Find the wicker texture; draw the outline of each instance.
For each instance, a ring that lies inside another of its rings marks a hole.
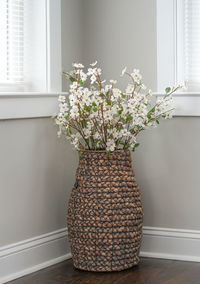
[[[90,271],[119,271],[137,265],[139,261],[139,252],[141,243],[142,235],[143,213],[141,201],[141,196],[134,175],[131,162],[131,156],[129,150],[119,150],[112,153],[110,157],[103,151],[84,151],[80,159],[76,175],[76,181],[70,197],[67,218],[69,237],[74,266],[77,268]]]

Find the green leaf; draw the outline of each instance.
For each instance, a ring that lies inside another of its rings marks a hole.
[[[169,88],[168,86],[165,90],[166,94],[168,94],[171,90],[170,86]]]
[[[130,143],[126,143],[122,141],[119,143],[125,147],[125,148],[129,148],[131,144]]]
[[[106,96],[102,93],[101,92],[99,96],[101,97],[105,97]]]
[[[111,153],[110,149],[108,152],[107,150],[107,156],[110,157]]]
[[[124,98],[125,100],[126,96],[126,95],[122,93],[121,94],[122,98]]]
[[[81,80],[79,82],[80,85],[84,85],[85,82]]]
[[[68,127],[66,130],[66,135],[69,136],[70,136],[70,129]]]
[[[87,123],[84,119],[82,122],[82,123],[84,127],[87,127]]]
[[[141,144],[137,143],[136,143],[132,149],[132,152],[134,152],[136,148]]]
[[[111,100],[107,99],[106,98],[106,103],[109,105],[111,105]]]
[[[150,119],[151,119],[152,114],[155,112],[155,107],[153,107],[149,112],[147,115],[147,118]]]
[[[83,150],[81,148],[80,150],[78,150],[80,158],[82,156]]]
[[[92,104],[94,107],[98,105],[94,102],[92,102]]]
[[[92,111],[91,110],[91,107],[89,106],[84,106],[84,109],[88,112]]]
[[[122,117],[120,115],[120,120],[124,122],[127,121]]]
[[[126,120],[127,122],[132,121],[133,117],[130,115],[129,114]]]
[[[98,108],[97,110],[97,107],[94,107],[93,110],[95,112],[97,112]]]
[[[123,108],[121,108],[118,112],[118,113],[120,116],[123,110]]]
[[[151,113],[148,113],[147,116],[148,119],[151,119]]]
[[[160,123],[158,119],[156,119],[156,123],[159,124]]]
[[[76,81],[76,79],[72,77],[69,77],[70,81],[72,82]]]

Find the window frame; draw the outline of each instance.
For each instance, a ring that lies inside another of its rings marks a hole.
[[[183,27],[181,27],[181,15],[180,11],[184,11],[183,10],[182,0],[157,0],[157,92],[154,94],[157,96],[163,96],[163,92],[165,87],[175,85],[178,83],[182,83],[183,79],[183,75],[181,71],[183,67],[181,59],[183,55],[180,50],[179,46],[183,39]],[[179,92],[174,95],[174,98],[176,107],[175,116],[200,116],[200,92]]]
[[[12,119],[38,117],[48,117],[54,115],[57,111],[57,99],[58,95],[62,93],[62,79],[61,38],[61,0],[45,0],[46,12],[46,20],[45,18],[46,26],[46,54],[47,58],[46,63],[46,82],[47,90],[44,92],[0,92],[0,120],[5,119]]]

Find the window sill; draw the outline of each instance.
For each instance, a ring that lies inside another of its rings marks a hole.
[[[31,118],[42,117],[50,117],[56,114],[58,110],[58,103],[57,99],[60,94],[66,95],[67,93],[64,92],[60,93],[35,93],[31,92],[21,93],[15,93],[0,93],[0,120],[9,119]],[[200,93],[178,93],[173,96],[176,105],[175,116],[200,116]],[[160,93],[154,93],[154,96],[159,97],[164,95]]]
[[[174,100],[175,104],[175,111],[174,116],[200,116],[200,93],[195,93],[190,92],[192,93],[177,93],[173,95]],[[158,97],[163,96],[163,94],[159,93],[154,93],[154,95]]]
[[[0,93],[0,120],[9,119],[31,118],[38,117],[49,117],[57,113],[58,109],[58,103],[57,99],[60,93],[35,93],[31,92],[21,93],[15,93]],[[61,93],[64,94],[66,93]]]

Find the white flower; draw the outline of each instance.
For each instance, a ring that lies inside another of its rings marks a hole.
[[[128,94],[132,94],[134,90],[134,86],[130,84],[129,84],[126,89],[126,93]]]
[[[111,85],[112,84],[116,84],[117,82],[117,80],[110,80]]]
[[[183,82],[177,85],[177,88],[180,88],[186,90],[187,88],[187,82],[185,82],[187,81]]]
[[[101,83],[103,84],[107,81],[105,80],[101,81]]]
[[[112,85],[106,85],[105,88],[105,92],[109,91],[112,87]]]
[[[84,66],[83,64],[74,62],[73,64],[72,62],[72,65],[73,67],[81,69],[85,67]]]
[[[84,88],[83,92],[85,96],[90,96],[91,94],[91,90],[90,92],[88,88]]]
[[[166,112],[165,119],[171,119],[173,117],[173,113],[172,112],[168,112],[167,114]]]
[[[142,98],[141,94],[140,93],[136,93],[138,94],[135,94],[134,98],[135,102],[139,102]]]
[[[111,99],[115,100],[119,100],[117,99],[121,98],[121,91],[119,89],[115,88],[113,90],[113,97],[111,97]]]
[[[89,76],[95,74],[96,70],[96,68],[92,69],[94,68],[88,68],[87,76],[88,74]]]
[[[96,80],[97,79],[95,75],[93,74],[90,79],[91,79],[91,84],[93,84]]]
[[[114,128],[110,130],[110,135],[111,133],[114,139],[119,139],[122,135],[120,134],[122,133],[116,130],[118,129]]]
[[[75,149],[79,150],[79,142],[77,137],[75,137],[72,141],[71,143],[74,145]]]
[[[58,135],[64,134],[69,139],[76,149],[88,149],[87,141],[92,149],[100,149],[111,152],[118,148],[123,148],[123,143],[127,142],[130,147],[134,148],[136,141],[136,136],[141,130],[148,128],[157,127],[157,119],[161,117],[166,118],[171,118],[173,106],[172,97],[169,93],[158,99],[156,103],[150,104],[152,92],[144,92],[146,87],[141,80],[142,77],[138,69],[134,69],[131,74],[127,73],[132,76],[132,83],[127,85],[126,89],[122,92],[119,88],[113,88],[117,81],[111,79],[107,85],[100,85],[106,82],[100,79],[101,69],[96,67],[97,62],[93,62],[89,67],[87,73],[84,73],[82,68],[85,67],[80,63],[73,63],[74,67],[71,75],[65,77],[71,76],[76,79],[70,86],[70,93],[68,98],[61,94],[58,99],[59,103],[59,112],[55,119],[56,123],[59,128]],[[90,77],[89,84],[86,88],[82,82],[85,82],[88,76]],[[170,93],[173,93],[180,85],[172,88]],[[121,77],[126,73],[126,67],[122,71]],[[107,134],[105,138],[103,134]]]
[[[70,114],[73,119],[74,119],[79,116],[79,110],[77,106],[72,106],[74,107],[70,110]]]
[[[150,88],[148,94],[151,96],[153,93],[151,89]]]
[[[95,61],[90,64],[93,68],[97,63],[97,61]]]
[[[93,136],[95,140],[97,140],[101,138],[100,134],[97,132],[93,135]]]
[[[97,71],[98,75],[101,75],[102,72],[100,68],[97,68],[96,73]]]
[[[128,136],[129,133],[127,129],[125,128],[121,130],[121,135],[124,136]]]
[[[142,83],[141,87],[144,91],[147,87],[143,84]]]
[[[80,99],[82,95],[82,93],[81,89],[78,89],[75,93],[78,98]]]
[[[59,105],[61,114],[62,113],[63,113],[69,110],[68,104],[66,103],[62,103],[60,104]]]
[[[132,74],[131,72],[131,75],[133,78],[135,82],[139,84],[142,78],[141,74],[140,73],[139,69],[135,69],[134,69]]]
[[[66,121],[65,117],[63,113],[59,113],[55,120],[57,125],[61,125],[65,123]]]
[[[127,67],[125,67],[122,71],[121,76],[120,74],[121,77],[124,76],[125,73],[127,69]]]
[[[74,90],[78,87],[78,83],[75,81],[70,85],[70,89],[72,89],[70,91]]]
[[[66,98],[65,96],[60,95],[58,99],[58,101],[63,102],[65,102]]]
[[[88,139],[91,135],[91,131],[89,129],[85,128],[83,131],[86,139]]]
[[[87,77],[87,73],[86,75],[81,69],[80,76],[80,77],[83,82],[86,81]]]
[[[88,106],[91,104],[91,101],[89,97],[85,96],[84,95],[82,99],[84,104]]]
[[[109,139],[106,144],[106,149],[107,151],[111,151],[111,152],[115,150],[115,144],[114,140],[110,139]]]

